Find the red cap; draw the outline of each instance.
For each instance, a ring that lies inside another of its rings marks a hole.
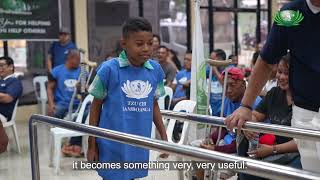
[[[234,67],[233,67],[229,69],[228,72],[228,77],[229,77],[236,80],[244,80],[244,73],[241,69]],[[225,71],[224,72],[223,70],[222,75],[224,78]]]

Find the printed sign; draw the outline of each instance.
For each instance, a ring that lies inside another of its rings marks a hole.
[[[58,39],[59,27],[59,0],[1,0],[0,3],[0,39],[15,39],[38,40],[49,40]]]

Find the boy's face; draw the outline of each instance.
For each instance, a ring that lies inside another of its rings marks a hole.
[[[150,32],[144,31],[140,31],[138,32],[131,32],[128,37],[124,37],[121,41],[122,46],[125,51],[127,52],[127,56],[130,63],[135,66],[140,66],[150,58],[153,51],[152,45],[153,43],[153,34]]]
[[[192,54],[191,53],[187,53],[184,58],[184,68],[189,71],[191,70],[191,69]]]

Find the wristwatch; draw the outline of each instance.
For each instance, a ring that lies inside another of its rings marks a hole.
[[[273,145],[273,149],[272,152],[273,154],[277,154],[278,152],[276,148],[276,145]]]
[[[242,104],[241,102],[240,106],[248,109],[252,111],[253,109],[250,105]]]

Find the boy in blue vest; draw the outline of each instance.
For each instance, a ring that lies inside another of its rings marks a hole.
[[[147,137],[151,137],[151,129],[152,121],[154,122],[163,140],[167,140],[166,133],[156,98],[164,94],[164,89],[163,85],[164,73],[159,64],[155,61],[150,59],[152,52],[152,43],[153,39],[152,28],[149,22],[142,18],[129,18],[123,26],[121,44],[124,50],[120,54],[118,58],[114,58],[103,63],[100,67],[94,80],[89,89],[89,93],[95,97],[91,106],[90,119],[90,125],[99,127]],[[87,154],[88,161],[111,162],[149,162],[149,150],[100,138],[89,137],[89,146]],[[148,175],[147,169],[133,170],[101,170],[97,172],[105,180],[127,180],[144,177]]]

